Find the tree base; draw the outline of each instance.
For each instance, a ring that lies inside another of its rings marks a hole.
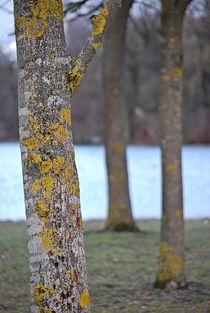
[[[134,224],[136,223],[129,224],[125,223],[121,223],[113,224],[107,223],[105,227],[106,232],[107,231],[114,232],[140,232],[139,228]]]
[[[162,281],[156,280],[154,284],[154,288],[164,289],[164,290],[169,292],[175,290],[182,289],[186,289],[188,286],[186,281],[185,280],[181,281],[171,280],[166,281]]]

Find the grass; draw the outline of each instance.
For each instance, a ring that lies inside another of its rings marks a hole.
[[[187,245],[186,249],[187,261],[187,274],[189,285],[188,289],[168,293],[152,288],[155,276],[159,238],[159,221],[143,221],[140,226],[144,233],[121,233],[117,234],[101,232],[103,222],[88,222],[85,226],[85,237],[89,282],[92,301],[92,313],[206,313],[210,313],[210,222],[198,221],[190,221],[186,222]],[[29,285],[25,228],[25,223],[1,222],[0,227],[0,313],[30,313]]]

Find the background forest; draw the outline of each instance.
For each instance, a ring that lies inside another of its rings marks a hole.
[[[130,13],[128,24],[126,46],[126,57],[124,69],[124,93],[128,118],[127,133],[129,143],[154,144],[159,144],[159,121],[158,117],[160,72],[160,46],[161,38],[159,33],[160,21],[160,13],[156,12],[158,8],[152,9],[143,4],[140,8],[136,8],[134,14]],[[208,32],[209,24],[209,14],[205,12],[199,1],[195,1],[194,7],[188,9],[184,27],[184,81],[183,85],[184,109],[184,143],[210,143],[210,62],[209,57],[210,53]],[[79,91],[75,95],[73,101],[73,129],[75,143],[87,144],[91,143],[95,144],[103,142],[103,104],[102,81],[102,51],[100,51],[92,63]],[[17,100],[16,67],[15,60],[1,51],[0,58],[0,106],[1,110],[0,121],[0,140],[14,140],[18,138],[17,121]],[[81,17],[72,21],[66,21],[66,34],[67,46],[72,39],[75,46],[69,48],[72,55],[76,55],[89,35],[89,17]]]

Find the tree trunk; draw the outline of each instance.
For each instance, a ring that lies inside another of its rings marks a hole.
[[[79,184],[75,162],[74,148],[72,142],[71,119],[71,97],[68,86],[67,75],[71,60],[67,55],[63,27],[63,9],[61,0],[32,1],[24,0],[14,0],[18,64],[19,116],[20,136],[23,170],[27,225],[29,257],[31,276],[32,312],[40,313],[61,312],[81,313],[89,312],[89,298],[87,282],[86,266],[83,243],[82,224],[80,205]]]
[[[126,144],[125,140],[126,132],[125,121],[126,123],[125,112],[125,107],[123,89],[123,78],[124,56],[127,20],[130,8],[133,1],[131,0],[123,0],[123,8],[121,9],[105,35],[103,60],[104,58],[103,70],[104,105],[105,123],[104,137],[106,152],[106,162],[108,174],[109,206],[108,217],[106,223],[107,230],[118,231],[131,231],[136,230],[136,228],[132,214],[129,193],[126,154]]]
[[[162,29],[163,44],[162,48],[161,91],[160,117],[161,137],[162,163],[162,174],[163,178],[162,185],[162,211],[161,238],[157,276],[155,285],[156,287],[173,289],[186,287],[185,270],[184,235],[183,202],[181,158],[182,134],[182,29],[184,12],[180,10],[170,1],[162,0]]]
[[[140,107],[139,86],[140,81],[139,77],[138,58],[136,52],[131,52],[129,58],[129,67],[128,65],[131,87],[131,92],[130,96],[128,100],[130,101],[128,110],[130,126],[129,131],[130,135],[129,137],[131,142],[135,142],[136,130],[140,127],[141,127],[139,119],[137,118],[135,110]]]

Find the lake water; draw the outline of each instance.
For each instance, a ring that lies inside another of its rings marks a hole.
[[[132,205],[135,218],[159,218],[161,213],[161,183],[160,150],[158,147],[137,146],[129,146],[127,151],[128,155],[129,179]],[[107,190],[104,147],[100,146],[76,146],[76,158],[80,180],[82,213],[85,220],[92,219],[102,219],[106,217],[107,211]],[[194,145],[183,147],[183,170],[185,218],[203,218],[210,217],[210,146],[202,146]],[[20,220],[25,218],[21,166],[20,152],[18,143],[0,143],[0,220]]]

